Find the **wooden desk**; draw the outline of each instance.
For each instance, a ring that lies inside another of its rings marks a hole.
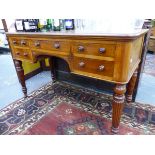
[[[22,61],[28,61],[35,64],[40,56],[48,55],[54,60],[54,57],[58,57],[63,59],[67,62],[72,73],[115,83],[116,85],[114,89],[113,101],[112,106],[113,106],[112,121],[112,132],[118,133],[119,129],[119,125],[122,111],[125,99],[125,93],[127,89],[127,94],[126,98],[127,102],[131,102],[135,83],[137,75],[137,69],[140,62],[141,55],[144,37],[148,30],[143,30],[139,33],[125,34],[114,34],[92,33],[79,33],[74,31],[64,32],[37,33],[7,33],[15,65],[18,75],[19,80],[22,86],[23,93],[27,96],[27,89],[25,84],[24,73],[22,66]],[[55,81],[55,75],[54,64],[52,60],[52,77]]]

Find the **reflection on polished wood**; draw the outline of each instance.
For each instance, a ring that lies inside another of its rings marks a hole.
[[[33,63],[37,62],[41,56],[51,56],[50,63],[51,68],[52,78],[55,82],[56,77],[55,72],[55,57],[62,58],[68,63],[70,71],[75,74],[102,80],[112,82],[116,84],[114,91],[113,104],[112,127],[112,131],[117,134],[124,102],[124,94],[126,90],[126,85],[130,81],[128,88],[128,95],[133,95],[132,94],[134,87],[134,73],[140,62],[144,36],[147,32],[147,30],[142,30],[141,32],[128,34],[115,34],[93,33],[75,33],[74,31],[66,32],[34,33],[7,33],[12,52],[13,58],[16,62],[16,69],[21,68],[21,61],[27,61]],[[26,94],[26,88],[23,76],[23,71],[18,71],[19,78],[22,86],[24,90],[24,94]],[[129,96],[128,97],[127,97],[129,102]]]

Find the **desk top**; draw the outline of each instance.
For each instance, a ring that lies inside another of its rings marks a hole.
[[[25,36],[29,36],[33,37],[31,36],[39,37],[44,36],[51,37],[49,36],[56,37],[85,37],[102,38],[109,38],[131,40],[136,39],[136,38],[141,36],[145,34],[146,32],[147,34],[148,29],[141,29],[136,31],[125,33],[113,33],[107,32],[109,33],[103,32],[99,32],[79,31],[72,30],[68,31],[61,31],[57,32],[59,31],[43,32],[7,32],[6,35],[9,36],[14,36],[19,35]]]

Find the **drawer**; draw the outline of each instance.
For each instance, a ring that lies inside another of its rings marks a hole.
[[[31,60],[31,54],[30,50],[26,49],[18,48],[14,48],[13,54],[14,58],[17,58],[27,60]]]
[[[114,44],[108,44],[104,43],[106,44],[102,43],[104,44],[100,43],[99,44],[97,43],[84,43],[78,42],[80,43],[73,43],[72,49],[73,53],[78,54],[83,54],[90,55],[99,56],[110,57],[114,57],[115,49],[116,49],[116,45]]]
[[[155,46],[155,39],[153,40],[154,39],[150,39],[149,42],[149,46]]]
[[[152,27],[151,30],[151,35],[154,36],[155,36],[155,27]]]
[[[34,49],[41,49],[48,50],[57,51],[62,52],[60,51],[64,52],[68,52],[69,54],[70,50],[70,46],[69,42],[67,42],[56,40],[39,40],[35,39],[37,40],[31,40],[30,42],[30,46]]]
[[[151,51],[155,52],[155,46],[148,46],[148,50]]]
[[[14,46],[27,47],[29,46],[29,40],[20,38],[11,38],[11,44]]]
[[[113,61],[98,60],[94,59],[84,58],[74,57],[73,62],[73,70],[76,71],[81,71],[86,73],[87,76],[87,73],[91,73],[104,76],[113,77],[114,63]]]

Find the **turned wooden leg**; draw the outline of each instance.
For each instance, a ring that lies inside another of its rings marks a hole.
[[[113,101],[112,106],[112,110],[113,108],[112,113],[112,132],[116,134],[119,132],[119,126],[121,115],[123,109],[125,97],[125,95],[124,95],[126,91],[126,84],[116,84],[116,87],[114,89]]]
[[[22,61],[16,60],[14,60],[15,64],[15,66],[18,76],[19,82],[21,83],[22,89],[23,92],[25,97],[27,97],[27,90],[26,86],[25,81],[24,71],[22,65]]]
[[[51,71],[51,76],[54,83],[56,80],[56,76],[55,63],[55,58],[54,57],[50,57],[49,60],[50,67]]]
[[[131,78],[127,86],[127,91],[126,100],[128,103],[132,101],[132,97],[135,85],[137,77],[138,71],[137,73],[137,69],[136,69]]]

